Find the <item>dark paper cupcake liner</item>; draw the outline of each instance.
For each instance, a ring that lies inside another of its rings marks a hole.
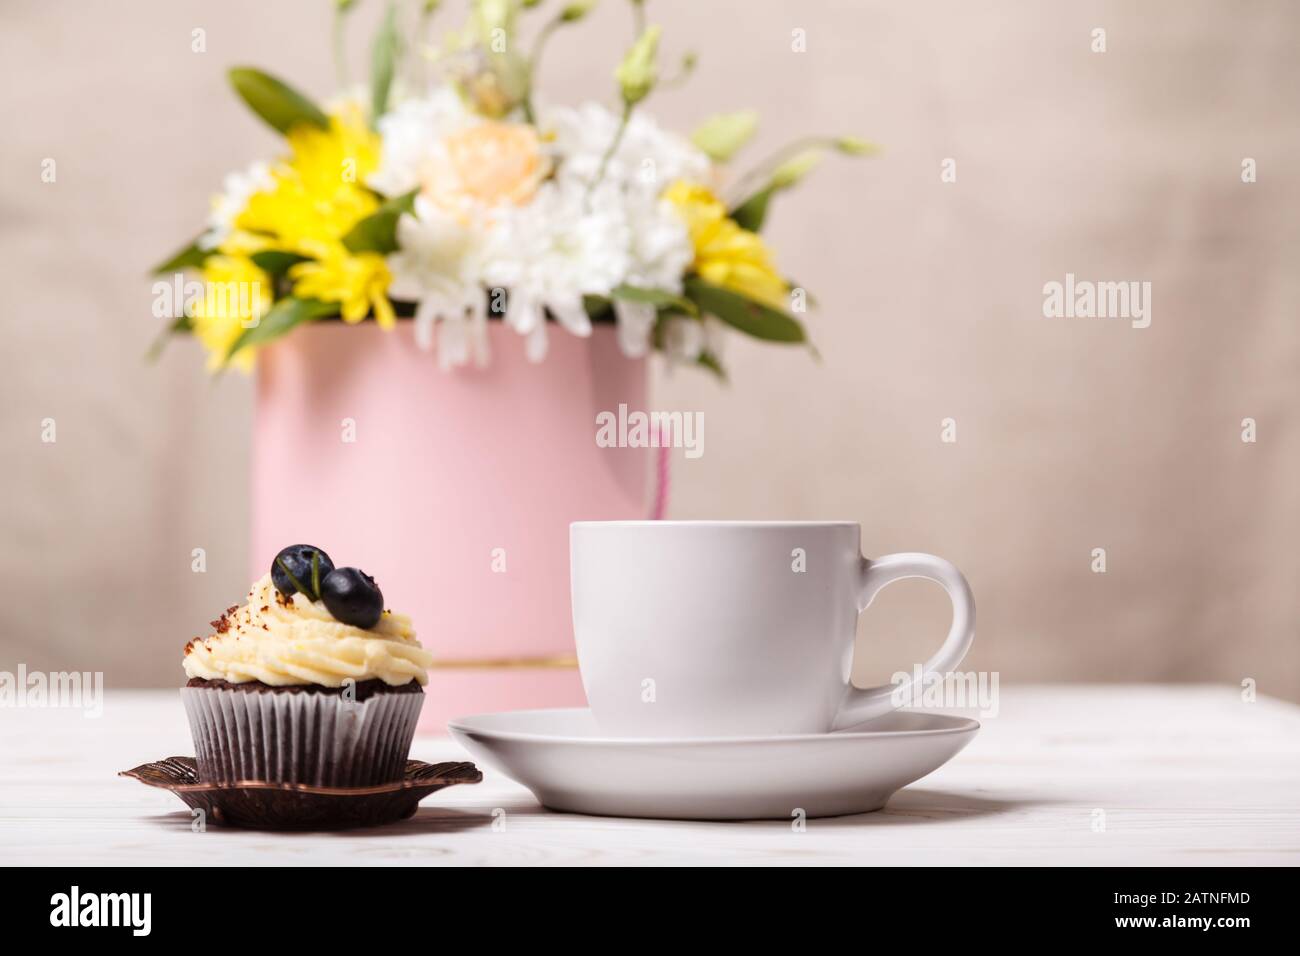
[[[425,695],[409,693],[379,693],[359,703],[337,695],[285,692],[256,693],[227,689],[187,687],[180,689],[194,740],[199,778],[206,782],[262,781],[334,787],[370,786],[401,779]]]

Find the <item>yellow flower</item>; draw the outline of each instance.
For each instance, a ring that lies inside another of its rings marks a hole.
[[[306,244],[313,259],[299,263],[289,269],[289,277],[295,281],[293,292],[298,297],[338,303],[342,317],[348,323],[359,323],[372,310],[379,325],[386,329],[395,325],[395,314],[386,293],[392,278],[384,257],[374,252],[352,253],[340,242]]]
[[[278,249],[308,255],[301,243],[343,237],[358,221],[378,209],[379,201],[364,185],[365,178],[379,166],[380,138],[368,129],[358,107],[350,106],[331,117],[328,131],[306,124],[295,126],[287,136],[292,155],[272,168],[274,188],[254,194],[235,222],[237,229],[272,236]]]
[[[241,257],[250,257],[259,252],[276,248],[276,244],[272,238],[260,233],[251,232],[240,229],[233,229],[221,242],[217,250],[222,255]]]
[[[381,201],[363,185],[366,177],[377,168],[380,156],[380,138],[368,128],[360,108],[350,104],[331,116],[328,130],[301,124],[288,133],[291,155],[272,170],[273,188],[254,194],[235,222],[236,227],[221,251],[244,250],[258,246],[310,257],[313,261],[300,263],[290,269],[294,295],[339,304],[342,317],[349,322],[359,322],[372,311],[381,326],[390,328],[396,319],[386,293],[392,277],[381,255],[372,252],[352,253],[340,241],[359,221],[377,210]]]
[[[442,142],[442,149],[421,169],[422,195],[452,215],[463,214],[469,204],[496,205],[502,203],[522,205],[530,201],[541,183],[551,171],[550,161],[542,152],[536,130],[529,125],[495,122],[484,122],[450,134]]]
[[[219,254],[208,257],[203,268],[203,295],[191,305],[190,313],[194,333],[209,353],[208,368],[213,369],[221,367],[230,348],[241,334],[265,315],[272,305],[273,293],[270,277],[247,257]],[[231,358],[232,363],[246,371],[252,367],[253,349],[243,348]]]
[[[678,180],[665,191],[664,196],[675,208],[687,226],[695,253],[693,270],[707,282],[732,289],[749,298],[777,308],[788,306],[788,285],[776,270],[770,251],[757,234],[744,229],[728,216],[725,205],[707,187]]]

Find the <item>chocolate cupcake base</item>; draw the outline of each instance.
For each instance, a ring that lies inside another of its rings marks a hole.
[[[424,698],[421,687],[376,687],[361,691],[362,683],[355,685],[355,695],[343,695],[338,689],[301,685],[285,687],[206,681],[199,686],[186,686],[180,691],[194,739],[199,780],[211,783],[254,781],[333,787],[363,787],[401,780]]]

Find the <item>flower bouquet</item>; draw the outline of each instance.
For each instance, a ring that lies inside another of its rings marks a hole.
[[[433,39],[440,3],[390,4],[373,42],[369,87],[350,84],[341,42],[355,0],[336,0],[333,14],[341,94],[323,105],[259,69],[235,68],[229,75],[236,91],[256,114],[286,137],[287,153],[228,176],[201,235],[156,269],[161,276],[197,269],[203,280],[186,286],[183,309],[160,309],[172,332],[193,333],[209,352],[211,368],[250,366],[259,349],[305,324],[331,318],[392,328],[399,317],[414,319],[415,340],[445,368],[489,362],[487,322],[498,319],[523,338],[529,360],[544,358],[550,329],[587,337],[601,323],[614,323],[623,354],[638,358],[653,349],[722,374],[718,345],[723,327],[771,342],[804,343],[807,295],[779,272],[760,233],[771,198],[794,185],[829,151],[864,156],[870,145],[851,137],[812,137],[795,142],[740,176],[728,176],[726,164],[755,132],[758,118],[752,110],[713,116],[686,138],[658,126],[642,107],[655,90],[685,82],[696,61],[688,53],[670,77],[660,75],[660,27],[645,23],[645,0],[628,0],[636,36],[613,72],[610,105],[590,101],[575,107],[548,102],[534,86],[548,42],[556,32],[584,21],[595,0],[552,6],[541,0],[475,0],[466,23]]]

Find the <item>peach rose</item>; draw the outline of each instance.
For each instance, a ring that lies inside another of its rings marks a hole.
[[[492,206],[504,203],[523,205],[531,200],[539,185],[551,172],[550,160],[542,153],[536,130],[529,125],[494,122],[483,122],[451,134],[443,140],[440,154],[431,159],[421,171],[421,193],[434,204],[453,214],[462,214],[473,204]]]

